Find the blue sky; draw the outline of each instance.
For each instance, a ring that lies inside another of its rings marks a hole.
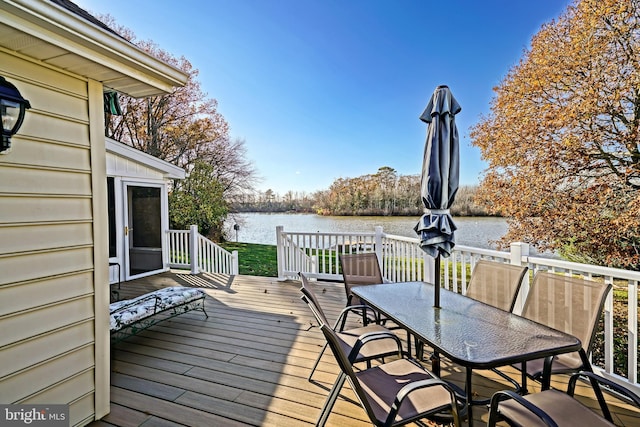
[[[373,173],[387,165],[402,175],[420,174],[426,126],[418,119],[437,85],[447,84],[463,109],[456,118],[461,140],[461,185],[477,185],[486,166],[481,160],[479,150],[471,145],[468,129],[489,112],[493,89],[519,59],[542,24],[558,17],[572,1],[568,0],[237,0],[75,0],[77,4],[93,14],[111,14],[117,23],[131,29],[140,40],[151,40],[176,57],[185,56],[200,73],[201,89],[219,102],[219,109],[230,125],[232,138],[244,139],[248,156],[262,180],[257,186],[260,191],[271,189],[281,195],[288,191],[311,193],[329,188],[333,180]]]

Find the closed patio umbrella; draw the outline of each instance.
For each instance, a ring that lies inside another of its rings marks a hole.
[[[420,245],[423,251],[435,258],[435,286],[434,307],[440,307],[440,256],[449,257],[455,244],[454,232],[456,227],[450,214],[449,208],[453,204],[458,187],[459,177],[459,138],[455,122],[455,116],[462,109],[453,96],[448,86],[441,85],[436,88],[429,102],[420,119],[428,124],[424,153],[421,183],[421,196],[425,212],[414,229],[420,238]]]

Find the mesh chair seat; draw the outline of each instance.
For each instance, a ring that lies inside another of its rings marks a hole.
[[[402,350],[400,341],[393,333],[383,326],[375,323],[371,323],[361,327],[344,329],[344,320],[352,309],[351,306],[343,309],[335,323],[333,328],[341,338],[341,341],[345,346],[343,350],[348,353],[352,350],[359,337],[366,334],[378,333],[387,333],[389,338],[372,341],[368,345],[361,348],[355,358],[353,363],[364,362],[368,362],[374,359],[383,358],[389,356],[400,356]],[[304,274],[299,273],[302,285],[301,289],[303,301],[308,305],[317,321],[320,326],[325,325],[329,325],[329,321],[326,316],[320,304],[316,295]],[[318,355],[308,378],[310,381],[327,347],[326,343]]]
[[[401,389],[409,382],[428,381],[435,378],[432,374],[407,359],[400,359],[355,373],[364,394],[370,403],[373,414],[379,425],[383,425],[386,421],[396,398]],[[451,394],[445,387],[429,387],[409,396],[398,412],[395,423],[407,423],[420,418],[422,413],[434,413],[451,410]]]
[[[396,356],[400,354],[396,340],[378,340],[369,343],[361,348],[354,362],[355,363],[379,358],[383,358],[387,356]],[[367,326],[345,330],[337,333],[345,344],[344,352],[350,352],[355,345],[357,341],[362,335],[374,333],[386,333],[393,334],[386,327],[376,324],[369,324]]]
[[[590,410],[584,410],[585,408],[581,403],[562,392],[555,390],[548,390],[543,393],[537,393],[528,395],[524,398],[529,402],[540,408],[544,408],[544,412],[559,426],[565,426],[572,425],[589,427],[606,426],[613,426],[613,424],[604,419],[594,412]],[[503,417],[508,419],[512,426],[531,427],[546,427],[548,424],[535,414],[525,408],[514,400],[509,400],[500,404],[500,412]]]
[[[328,397],[316,425],[323,426],[328,418],[345,380],[348,380],[361,405],[374,425],[379,426],[399,426],[425,418],[436,418],[441,416],[443,412],[451,412],[452,425],[459,426],[459,417],[455,392],[450,386],[416,363],[407,359],[399,359],[357,372],[352,367],[354,357],[360,346],[364,346],[371,340],[379,339],[375,334],[361,337],[357,340],[354,348],[348,353],[343,350],[347,347],[338,334],[326,325],[322,325],[321,328],[340,368],[341,372]]]
[[[634,393],[618,384],[590,372],[579,372],[572,375],[569,381],[567,393],[551,389],[537,393],[521,396],[509,391],[503,391],[495,393],[491,401],[488,426],[494,427],[498,421],[506,420],[510,426],[533,427],[561,426],[600,427],[607,427],[614,426],[609,409],[600,389],[601,384],[614,391],[617,395],[625,398],[632,404],[640,409],[640,397]],[[598,399],[601,413],[597,413],[573,398],[577,381],[581,376],[589,379]]]
[[[583,368],[583,363],[578,352],[574,353],[570,353],[558,355],[553,358],[552,365],[552,373],[569,373],[578,371]],[[539,359],[527,362],[526,367],[528,375],[535,379],[539,379],[543,372],[544,368],[544,359]]]

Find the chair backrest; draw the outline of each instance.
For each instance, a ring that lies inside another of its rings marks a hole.
[[[467,289],[466,296],[509,312],[513,310],[522,281],[529,267],[485,260],[480,260],[475,264]]]
[[[586,355],[590,354],[594,339],[597,325],[605,300],[612,286],[604,283],[548,272],[539,272],[535,275],[523,308],[522,316],[575,336],[580,339]]]
[[[351,287],[358,286],[383,283],[383,279],[378,261],[377,255],[371,251],[366,253],[352,254],[340,254],[339,259],[348,302],[351,300]]]
[[[303,273],[299,273],[301,280],[302,285],[300,290],[303,295],[303,300],[308,305],[317,321],[320,326],[324,324],[329,325],[328,320],[322,309],[315,293],[309,283],[307,278]]]

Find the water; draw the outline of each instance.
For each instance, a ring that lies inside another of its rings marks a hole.
[[[407,237],[418,237],[412,228],[418,223],[418,217],[343,216],[320,216],[313,214],[253,213],[241,213],[229,218],[226,225],[228,240],[236,241],[236,232],[232,226],[237,223],[240,227],[237,234],[238,242],[276,245],[276,239],[275,230],[277,226],[283,226],[285,231],[296,232],[373,232],[375,226],[382,226],[385,233]],[[502,237],[507,231],[507,224],[505,219],[492,217],[461,217],[453,219],[458,229],[456,233],[456,244],[488,249],[497,249],[493,242]]]

